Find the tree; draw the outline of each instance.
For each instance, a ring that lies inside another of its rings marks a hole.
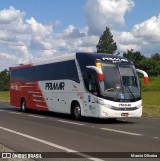
[[[147,72],[149,76],[160,76],[160,62],[158,61],[156,61],[150,58],[147,58],[143,60],[139,63],[139,68]]]
[[[152,59],[156,61],[160,61],[160,54],[158,53],[153,54],[151,55],[151,59]]]
[[[137,68],[139,67],[139,63],[144,59],[145,59],[144,55],[142,55],[139,51],[135,51],[135,53],[133,49],[130,50],[127,50],[127,53],[123,53],[123,56],[133,61],[133,62]]]
[[[0,72],[0,91],[8,91],[9,89],[9,84],[10,80],[9,79],[9,75],[10,71],[6,69]]]
[[[105,53],[112,54],[117,50],[117,46],[115,41],[114,43],[113,36],[111,33],[109,28],[107,27],[106,26],[106,30],[105,30],[100,38],[98,43],[96,47],[97,48],[97,52],[100,53]]]

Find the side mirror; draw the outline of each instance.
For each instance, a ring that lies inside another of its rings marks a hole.
[[[148,75],[145,71],[138,69],[136,69],[136,71],[144,75],[144,83],[147,84],[148,84]]]
[[[86,66],[86,68],[92,69],[96,71],[98,75],[98,79],[99,81],[103,81],[103,74],[102,70],[98,67],[94,66]]]

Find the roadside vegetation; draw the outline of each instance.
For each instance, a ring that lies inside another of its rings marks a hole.
[[[9,91],[0,91],[0,102],[10,102],[10,96]]]
[[[143,110],[143,116],[158,117],[160,117],[160,77],[150,77],[149,79],[149,83],[148,85],[144,85],[143,80],[142,78],[141,81],[142,89],[142,93],[143,107],[144,107]]]

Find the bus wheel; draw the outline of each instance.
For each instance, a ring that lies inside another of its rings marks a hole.
[[[21,103],[21,111],[24,112],[26,111],[26,102],[24,98],[22,98]]]
[[[77,120],[81,118],[81,108],[79,104],[80,103],[74,103],[73,107],[72,108],[72,114],[73,118]]]

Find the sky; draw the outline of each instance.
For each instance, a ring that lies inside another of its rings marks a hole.
[[[6,68],[15,66],[19,64],[31,63],[37,60],[49,59],[51,57],[62,54],[68,54],[78,52],[95,52],[98,41],[106,27],[109,27],[118,48],[118,52],[126,52],[127,50],[134,49],[134,51],[139,51],[148,58],[155,53],[160,53],[160,0],[0,0],[0,71]]]

